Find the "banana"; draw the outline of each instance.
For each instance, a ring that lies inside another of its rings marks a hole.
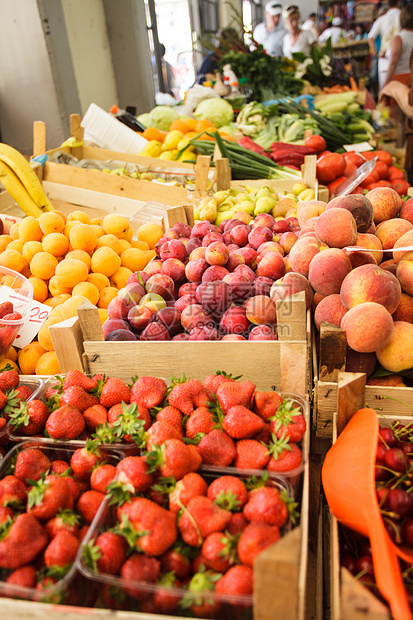
[[[40,181],[30,164],[20,152],[14,148],[4,143],[0,143],[0,160],[10,168],[19,179],[32,199],[42,211],[52,211],[53,207],[46,195]]]
[[[9,193],[19,206],[27,215],[31,215],[38,218],[43,212],[41,209],[32,198],[18,177],[11,168],[0,159],[0,180],[4,187]]]

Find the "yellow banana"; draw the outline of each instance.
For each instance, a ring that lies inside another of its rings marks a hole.
[[[19,179],[32,199],[42,211],[52,211],[53,207],[46,195],[40,181],[30,164],[22,154],[16,149],[4,143],[0,143],[0,160],[4,162],[14,173]]]
[[[0,180],[4,187],[9,193],[23,211],[28,215],[39,217],[43,212],[29,194],[17,175],[13,171],[11,168],[0,159]]]

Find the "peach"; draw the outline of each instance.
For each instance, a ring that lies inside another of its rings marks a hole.
[[[404,382],[403,375],[393,374],[387,376],[368,379],[366,383],[368,385],[378,386],[395,387],[408,387]]]
[[[342,319],[347,312],[348,311],[342,303],[339,294],[330,294],[322,299],[318,304],[315,310],[314,316],[314,320],[317,330],[320,330],[320,326],[322,322],[327,322],[340,328]]]
[[[345,277],[351,272],[352,268],[350,260],[343,250],[336,248],[331,248],[318,253],[312,260],[309,267],[309,274],[308,278],[313,289],[317,292],[326,296],[340,292],[341,285]]]
[[[373,222],[373,208],[370,201],[362,194],[351,194],[353,195],[341,196],[332,199],[328,204],[326,210],[333,208],[340,208],[347,209],[353,216],[356,222],[357,230],[359,232],[367,232],[372,224]]]
[[[382,367],[391,372],[398,373],[402,371],[413,367],[413,324],[402,321],[395,321],[394,326],[393,335],[388,343],[376,352],[378,360]]]
[[[413,295],[413,251],[409,251],[404,253],[397,265],[396,275],[404,292],[410,295]]]
[[[263,295],[258,295],[248,299],[245,303],[245,309],[248,320],[255,325],[272,324],[276,322],[276,309],[275,304],[270,297]]]
[[[355,351],[349,347],[347,347],[346,356],[346,364],[345,368],[346,372],[359,372],[364,373],[368,376],[372,374],[375,369],[377,361],[375,353],[362,353]]]
[[[392,315],[394,321],[403,321],[408,322],[413,324],[413,297],[406,293],[402,292],[400,302],[396,310]]]
[[[402,206],[399,214],[400,218],[401,218],[408,221],[412,224],[413,224],[413,198],[409,198]]]
[[[326,297],[318,293],[314,293],[313,301],[312,302],[311,307],[314,313],[319,304],[324,298]]]
[[[396,275],[397,269],[397,264],[395,260],[393,259],[388,259],[390,260],[383,261],[380,263],[380,267],[384,270],[389,271],[395,275]]]
[[[289,253],[289,262],[293,271],[302,275],[308,277],[309,268],[311,261],[315,255],[320,252],[318,240],[313,237],[304,237],[303,239],[299,238]]]
[[[315,225],[315,232],[318,239],[330,247],[337,248],[342,248],[346,246],[350,246],[355,243],[357,236],[357,229],[356,222],[352,215],[348,210],[339,208],[333,208],[323,212],[319,217]]]
[[[365,302],[374,302],[382,305],[392,314],[400,304],[401,288],[399,281],[393,274],[388,271],[382,270],[379,266],[373,265],[364,265],[353,270],[347,275],[343,281],[340,292],[341,300],[345,307],[349,309]]]
[[[402,201],[398,193],[394,189],[387,187],[380,187],[371,190],[366,194],[366,198],[371,202],[374,213],[374,223],[377,224],[385,220],[389,220],[395,218],[401,209]]]
[[[358,233],[354,246],[363,247],[373,250],[378,250],[371,253],[376,263],[380,264],[383,258],[382,246],[381,242],[374,234],[368,233]]]
[[[298,220],[300,227],[303,227],[304,225],[309,219],[320,216],[327,208],[327,202],[315,200],[311,200],[304,203],[298,207]]]
[[[271,288],[270,295],[274,302],[275,302],[286,298],[304,290],[307,310],[311,306],[314,294],[309,282],[307,278],[301,274],[293,272],[287,272],[283,278],[276,280]]]
[[[302,227],[299,231],[297,236],[300,237],[312,233],[314,233],[314,237],[315,235],[315,228],[318,217],[313,217],[315,218],[310,218]]]
[[[395,218],[381,222],[377,227],[375,235],[381,242],[384,249],[393,249],[395,242],[407,232],[413,228],[412,224],[406,220],[399,218]]]
[[[413,230],[408,231],[397,240],[394,245],[394,248],[405,247],[413,245]],[[403,255],[407,250],[400,250],[396,251],[393,251],[393,257],[397,264],[400,261]]]
[[[356,252],[348,252],[344,250],[350,261],[353,269],[366,264],[377,264],[377,263],[372,253],[355,251]]]
[[[353,350],[363,353],[367,353],[376,352],[383,349],[388,346],[392,339],[393,329],[393,321],[390,313],[380,304],[373,302],[364,302],[350,309],[344,316],[341,322],[341,327],[345,330],[348,344]]]
[[[273,207],[272,214],[273,217],[285,217],[289,210],[297,208],[295,201],[290,198],[283,198]]]

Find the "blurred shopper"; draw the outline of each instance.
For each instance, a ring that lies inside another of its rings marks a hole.
[[[326,29],[319,35],[318,40],[319,43],[322,44],[326,43],[328,39],[331,39],[331,42],[333,45],[339,42],[339,40],[345,38],[345,32],[342,27],[342,21],[340,17],[334,17],[332,21],[332,26]]]
[[[367,39],[368,35],[363,25],[364,24],[356,24],[355,29],[355,33],[354,40],[360,41],[361,40]]]
[[[301,26],[302,30],[308,30],[313,34],[315,38],[318,38],[318,32],[316,22],[316,13],[311,13]]]
[[[173,90],[175,87],[175,81],[174,76],[171,65],[164,59],[166,49],[164,44],[160,43],[159,46],[159,53],[161,58],[162,74],[163,81],[164,87],[163,92],[167,93],[174,97],[175,97],[175,93]]]
[[[390,62],[386,54],[393,36],[400,30],[400,17],[399,0],[388,0],[389,10],[383,15],[377,18],[368,34],[368,40],[371,54],[373,59],[378,58],[378,80],[379,90],[381,90],[384,84],[389,66]],[[375,45],[375,40],[380,35],[380,51],[377,53]]]
[[[283,9],[282,15],[284,24],[289,33],[284,36],[283,43],[283,48],[284,56],[288,58],[292,58],[292,53],[301,52],[308,56],[312,47],[317,39],[309,30],[303,30],[300,26],[300,9],[295,5],[289,5]]]
[[[276,1],[269,1],[265,6],[265,21],[257,25],[253,32],[253,39],[258,43],[262,45],[267,54],[277,57],[283,56],[283,39],[286,33],[286,31],[281,21],[282,5]]]

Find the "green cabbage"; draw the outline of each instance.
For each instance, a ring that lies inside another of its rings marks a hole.
[[[142,113],[144,114],[140,114],[137,118],[138,121],[146,127],[149,127],[150,117],[149,113]]]
[[[157,106],[149,112],[149,126],[161,130],[165,131],[169,131],[169,127],[173,121],[179,118],[179,114],[170,106]]]
[[[224,125],[219,128],[221,130],[219,131],[225,132],[232,136],[234,136],[235,132],[237,131],[237,127],[235,123],[232,122],[227,125]]]
[[[234,113],[232,106],[228,102],[221,98],[209,98],[200,102],[194,112],[194,115],[197,120],[209,120],[215,127],[220,128],[220,127],[228,124],[233,121]]]

